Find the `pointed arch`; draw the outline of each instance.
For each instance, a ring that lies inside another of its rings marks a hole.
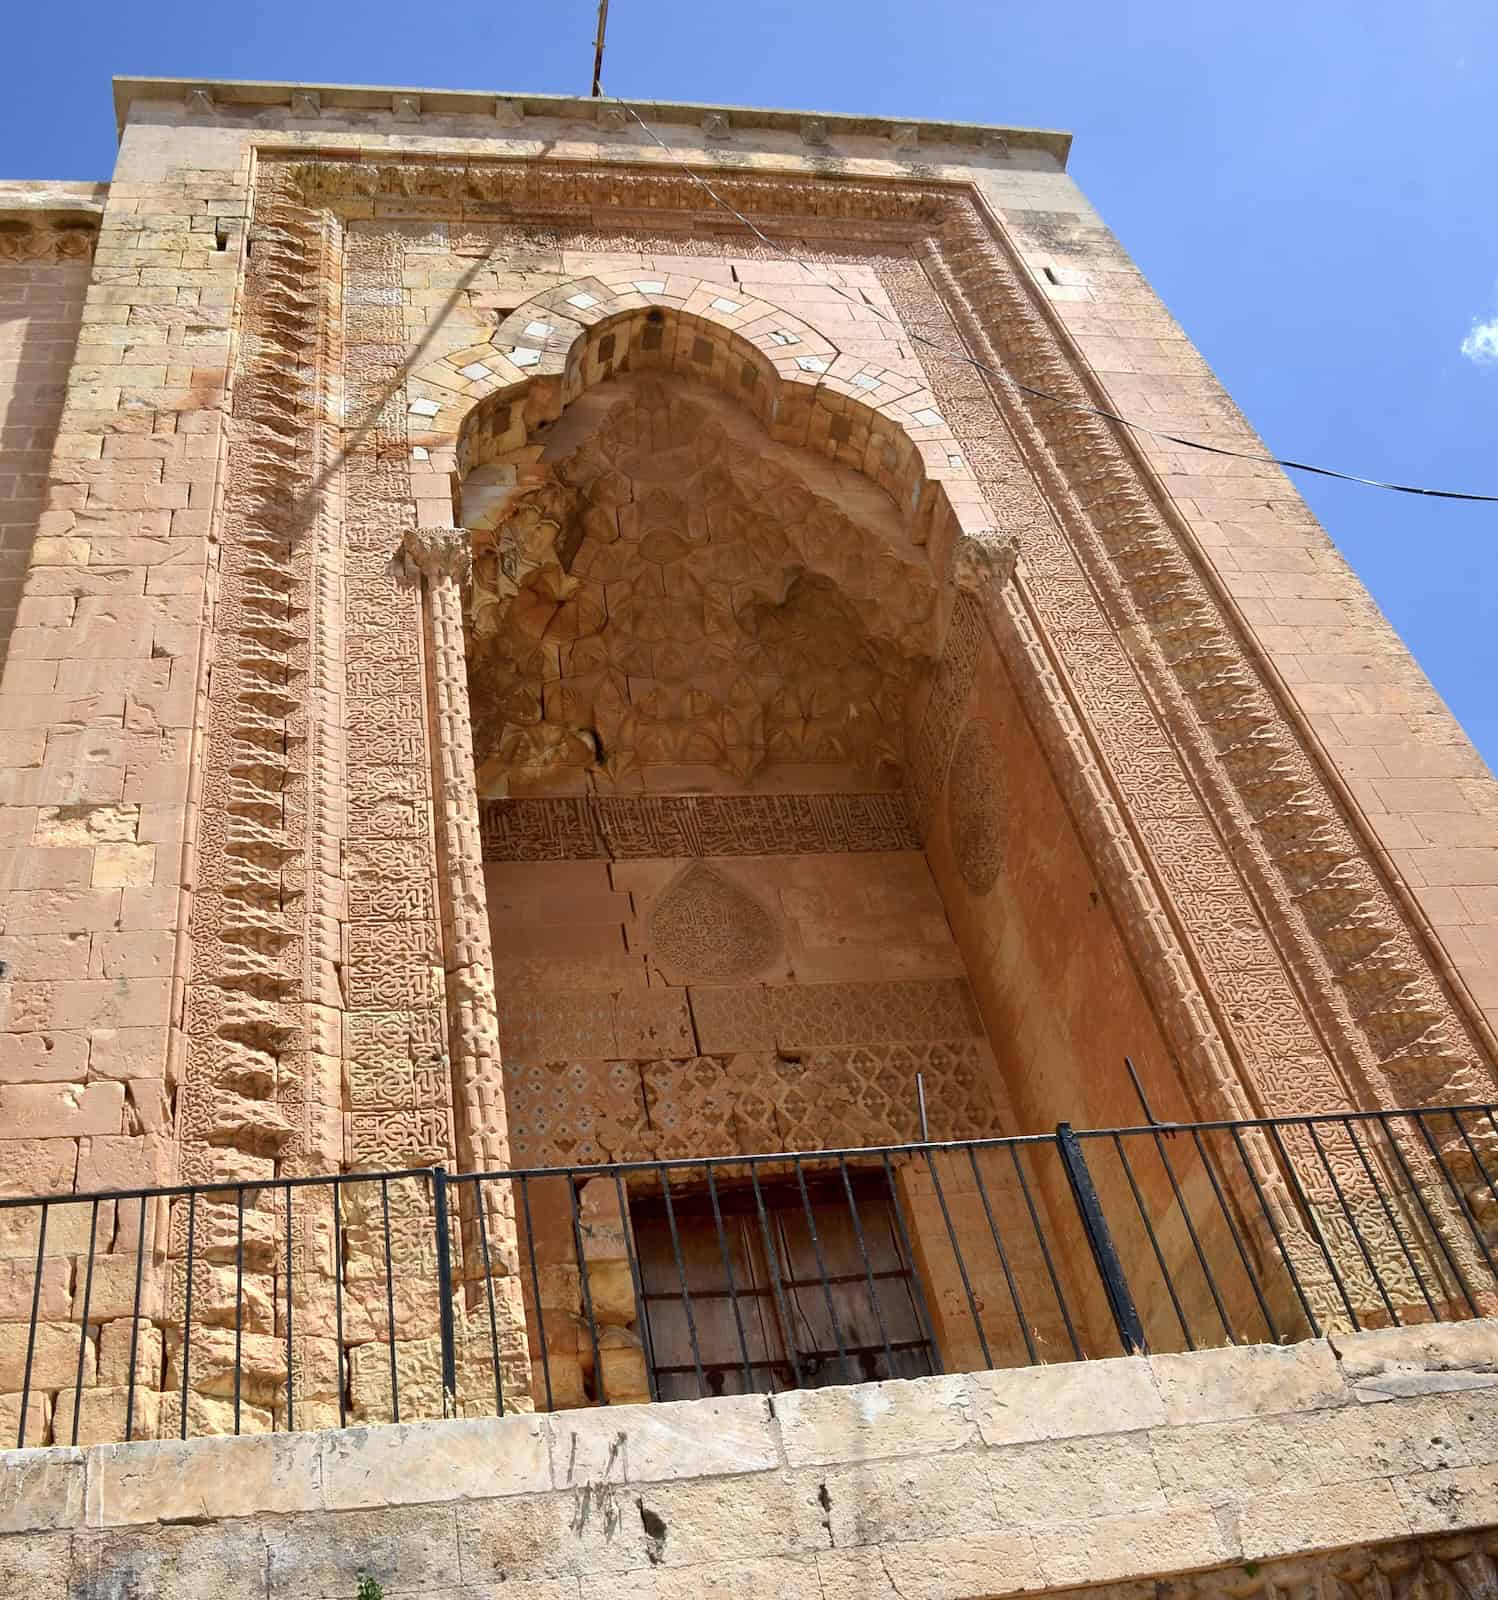
[[[506,315],[485,344],[466,347],[416,371],[409,382],[409,438],[430,452],[454,452],[452,467],[459,474],[522,445],[537,425],[556,420],[574,399],[607,378],[644,369],[669,371],[715,386],[754,413],[776,442],[803,447],[860,472],[891,496],[912,543],[927,548],[934,572],[944,576],[963,537],[994,537],[976,480],[935,398],[919,379],[841,351],[822,331],[770,302],[737,294],[723,285],[673,272],[655,277],[633,270],[582,276],[552,287]]]

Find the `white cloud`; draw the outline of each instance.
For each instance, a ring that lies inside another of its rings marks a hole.
[[[1479,365],[1498,364],[1498,314],[1485,321],[1474,320],[1471,329],[1461,343],[1461,353],[1470,360]]]

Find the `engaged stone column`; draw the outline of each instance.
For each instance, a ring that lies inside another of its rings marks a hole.
[[[449,1034],[460,1169],[488,1171],[508,1167],[509,1151],[472,752],[472,738],[464,644],[463,589],[469,578],[470,548],[467,530],[429,527],[407,532],[402,549],[421,571],[425,593],[424,628],[428,661],[428,691],[433,733],[434,793]]]

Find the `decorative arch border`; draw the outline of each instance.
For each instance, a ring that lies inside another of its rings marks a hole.
[[[726,294],[722,286],[681,272],[650,280],[637,272],[582,275],[532,298],[500,321],[487,344],[467,347],[415,371],[410,382],[409,425],[412,444],[432,451],[455,445],[457,472],[525,443],[528,429],[556,418],[586,390],[640,361],[710,385],[749,410],[777,443],[808,449],[868,477],[891,497],[913,544],[929,547],[939,573],[962,538],[995,536],[975,479],[934,396],[924,383],[843,352],[823,333],[771,302]]]

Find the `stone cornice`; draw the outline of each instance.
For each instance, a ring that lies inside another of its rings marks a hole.
[[[387,113],[395,122],[412,123],[427,117],[477,116],[503,131],[522,126],[527,119],[593,124],[605,133],[644,137],[627,116],[621,124],[615,103],[582,97],[283,82],[117,77],[113,85],[118,128],[122,131],[136,101],[182,101],[186,115],[215,115],[230,123],[280,109],[299,119],[335,113]],[[932,146],[962,149],[974,154],[1001,158],[1014,151],[1044,154],[1064,168],[1072,138],[1064,131],[922,119],[870,117],[858,115],[679,102],[638,101],[637,110],[652,125],[664,128],[688,126],[714,141],[731,142],[737,134],[793,134],[808,145],[830,153],[844,140],[880,140],[910,159]]]

